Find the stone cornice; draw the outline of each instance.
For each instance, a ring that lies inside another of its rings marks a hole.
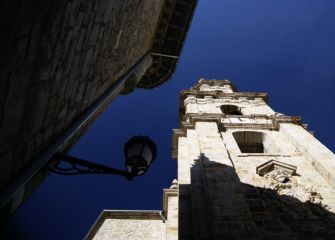
[[[237,88],[234,86],[230,80],[225,80],[227,79],[222,80],[218,80],[212,79],[213,80],[203,79],[199,79],[198,83],[192,87],[191,86],[191,90],[200,90],[201,85],[206,84],[210,86],[220,86],[229,85],[234,92],[237,92]]]
[[[251,100],[257,98],[262,98],[265,103],[269,102],[268,101],[268,94],[264,93],[243,92],[225,93],[221,91],[201,91],[196,89],[201,85],[197,86],[197,85],[189,90],[187,90],[181,91],[180,95],[179,106],[179,123],[181,122],[184,116],[185,112],[185,107],[184,102],[188,95],[189,96],[194,96],[197,98],[203,98],[207,96],[210,96],[214,98],[212,99],[226,98],[230,98],[237,99],[243,97],[249,100]],[[212,81],[214,80],[210,80],[208,81]],[[219,81],[222,82],[224,81]]]
[[[278,131],[281,123],[286,123],[301,124],[301,117],[297,116],[277,116],[255,115],[244,115],[243,118],[272,120],[270,123],[223,123],[223,120],[228,117],[234,117],[234,115],[216,114],[185,114],[183,117],[183,121],[180,122],[180,129],[173,129],[172,150],[172,157],[177,159],[178,149],[178,143],[179,137],[186,137],[187,131],[189,129],[195,129],[195,122],[216,122],[220,131],[224,131],[229,128],[240,129],[252,129],[267,130],[271,130]]]
[[[155,88],[169,79],[174,71],[184,43],[197,3],[197,0],[166,0],[161,14],[151,50],[151,52],[174,56],[178,58],[173,58],[162,56],[153,56],[153,63],[138,84],[138,87],[143,88]]]

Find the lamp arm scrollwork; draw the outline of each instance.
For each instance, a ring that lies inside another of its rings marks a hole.
[[[82,159],[67,155],[60,154],[56,154],[48,163],[48,168],[50,172],[62,175],[69,175],[92,174],[111,174],[123,176],[130,180],[132,179],[132,175],[128,172],[124,170],[117,169],[107,166],[87,161]]]

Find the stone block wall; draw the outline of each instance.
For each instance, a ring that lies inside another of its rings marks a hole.
[[[209,80],[201,79],[193,88],[181,92],[180,113],[180,129],[174,130],[173,147],[173,156],[178,158],[179,202],[179,239],[186,239],[331,239],[335,238],[335,188],[334,183],[335,167],[335,155],[306,130],[301,123],[301,118],[275,113],[267,104],[267,95],[263,93],[237,92],[229,80]],[[220,107],[223,105],[236,105],[228,107]]]
[[[172,186],[168,189],[164,189],[163,192],[163,212],[164,216],[166,219],[166,235],[167,240],[178,240],[178,187],[178,183],[176,179],[174,179],[172,183]]]
[[[153,240],[157,239],[162,240],[166,240],[166,226],[162,220],[151,220],[143,219],[145,220],[137,219],[106,219],[103,223],[101,227],[93,239],[94,240],[107,240],[111,239],[126,240]]]
[[[291,144],[297,149],[310,165],[314,166],[315,170],[320,174],[329,185],[335,189],[335,155],[312,135],[308,132],[304,130],[301,126],[292,125],[283,123],[281,126],[281,133],[288,139],[290,139]]]
[[[153,210],[104,210],[100,215],[93,226],[92,226],[85,239],[90,240],[99,240],[116,239],[121,240],[125,239],[130,240],[157,240],[155,239],[164,240],[178,240],[178,183],[176,179],[172,183],[171,187],[163,190],[163,211]]]
[[[122,210],[104,210],[100,215],[95,224],[94,224],[85,238],[85,239],[90,240],[106,240],[110,239],[127,240],[154,240],[158,239],[163,240],[167,240],[166,233],[166,224],[165,220],[160,211],[146,211],[128,210],[130,211]]]
[[[179,138],[178,161],[179,195],[179,239],[302,239],[332,239],[335,235],[335,190],[308,160],[304,153],[295,148],[293,143],[279,130],[278,145],[290,145],[287,151],[275,154],[242,154],[232,136],[232,131],[220,131],[216,122],[197,122],[194,129],[187,130],[187,136]],[[257,167],[271,160],[275,160],[296,167],[296,173],[290,176],[284,181],[278,180],[286,174],[282,169],[273,169],[263,176],[258,175],[256,171]],[[309,134],[304,128],[299,129]]]
[[[0,190],[23,169],[62,132],[109,87],[132,66],[150,49],[164,0],[39,0],[28,1],[18,0],[6,0],[1,3],[0,24],[1,28],[0,49],[0,72],[1,76],[0,87]]]

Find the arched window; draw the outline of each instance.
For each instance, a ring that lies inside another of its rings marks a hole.
[[[233,136],[238,145],[241,152],[244,153],[264,153],[264,148],[263,143],[264,137],[264,133],[260,132],[252,131],[239,131],[233,133]]]
[[[221,107],[220,107],[222,112],[227,115],[242,115],[242,114],[239,109],[236,105],[221,105]]]

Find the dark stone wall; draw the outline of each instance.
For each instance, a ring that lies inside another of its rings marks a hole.
[[[0,189],[18,175],[44,149],[77,118],[109,87],[144,55],[151,47],[157,24],[164,0],[32,0],[28,1],[20,0],[5,0],[0,3],[0,25],[1,29],[0,50]]]
[[[248,239],[267,239],[271,240],[292,239],[335,239],[335,214],[321,203],[310,201],[302,202],[299,198],[284,194],[279,194],[277,190],[264,187],[258,187],[245,183],[241,182],[235,168],[212,160],[202,153],[191,168],[191,184],[179,184],[179,238],[184,240],[227,239],[233,240]]]

